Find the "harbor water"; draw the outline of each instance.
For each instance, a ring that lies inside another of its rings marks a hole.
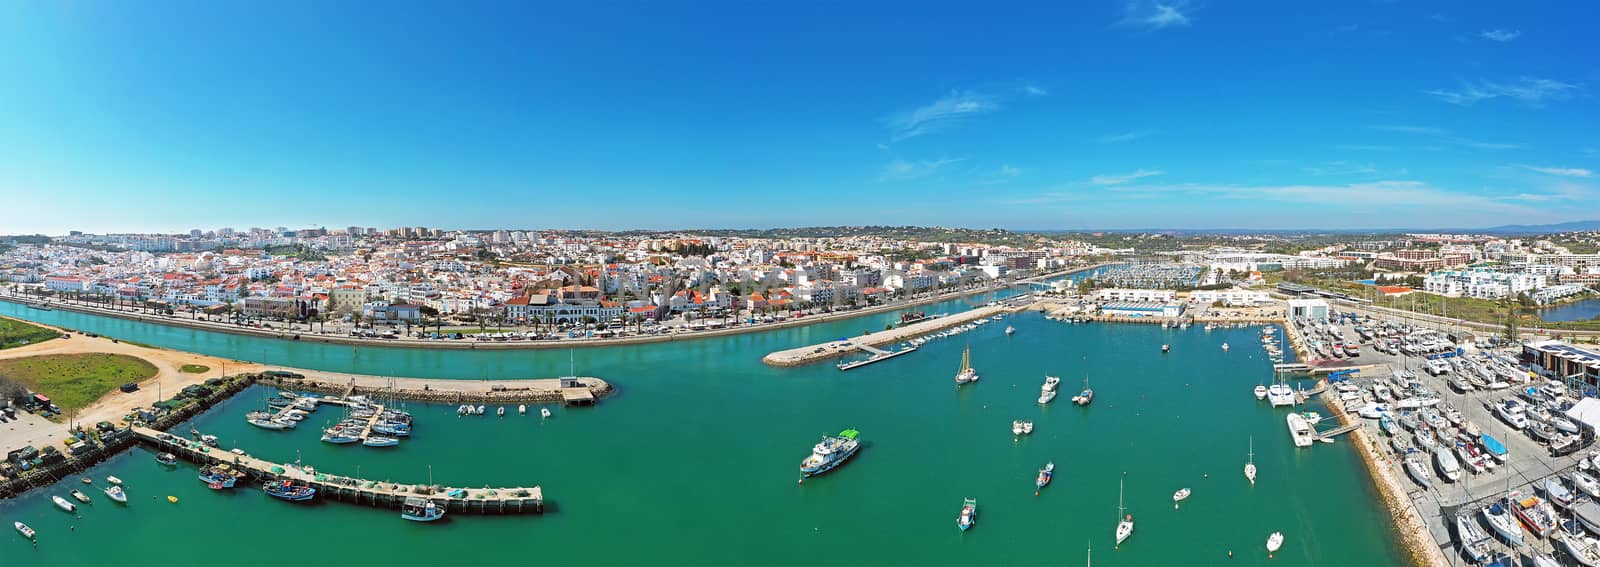
[[[1583,321],[1600,317],[1600,298],[1590,298],[1555,307],[1537,310],[1541,320],[1549,322]]]
[[[164,469],[139,447],[87,472],[103,488],[106,474],[123,478],[131,499],[121,507],[94,490],[79,519],[54,508],[48,497],[84,487],[74,479],[0,504],[0,521],[24,521],[39,531],[37,548],[21,537],[0,537],[3,564],[529,564],[1081,565],[1090,545],[1097,565],[1269,564],[1263,542],[1276,530],[1287,539],[1271,565],[1393,565],[1405,562],[1386,513],[1349,439],[1297,451],[1290,443],[1282,410],[1273,411],[1250,394],[1257,382],[1271,379],[1271,364],[1258,346],[1257,329],[1179,330],[1152,325],[1069,324],[1026,312],[951,338],[935,339],[910,355],[844,373],[827,363],[776,369],[759,362],[766,352],[882,329],[896,314],[695,341],[575,350],[571,362],[580,374],[604,377],[621,390],[593,408],[559,408],[546,420],[530,405],[528,415],[457,416],[455,406],[409,405],[417,417],[415,435],[394,448],[319,443],[320,424],[340,418],[339,408],[321,408],[298,429],[278,432],[251,428],[242,417],[275,392],[255,387],[194,420],[193,427],[265,459],[309,464],[331,473],[410,483],[469,486],[543,485],[548,503],[545,515],[453,516],[429,525],[402,521],[396,511],[335,502],[287,504],[249,487],[214,492],[196,479],[193,464]],[[290,342],[177,328],[0,303],[0,313],[158,346],[304,368],[449,379],[562,375],[570,368],[566,351],[401,350]],[[822,435],[858,428],[865,448],[839,469],[799,484],[798,465]],[[1119,479],[1137,529],[1121,549],[1113,550]],[[968,344],[982,381],[958,389],[952,380]],[[964,497],[978,499],[978,526],[964,534],[954,525]],[[1061,376],[1061,395],[1047,407],[1035,403],[1046,373]],[[1252,435],[1260,478],[1253,488],[1241,474]],[[1057,464],[1054,482],[1034,496],[1035,472],[1049,460]],[[1086,375],[1097,395],[1089,408],[1071,405]],[[1015,418],[1035,421],[1033,435],[1015,439],[1009,428]],[[1186,486],[1194,494],[1174,511],[1172,493]],[[960,301],[928,307],[930,314],[962,309]]]

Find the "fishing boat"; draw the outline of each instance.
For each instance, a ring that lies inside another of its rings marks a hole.
[[[1036,489],[1042,489],[1044,487],[1050,483],[1053,478],[1053,474],[1054,466],[1053,462],[1049,462],[1040,470],[1036,479]],[[1036,491],[1036,496],[1038,492]]]
[[[1525,528],[1539,537],[1548,536],[1557,526],[1558,522],[1556,514],[1550,503],[1536,496],[1528,496],[1521,498],[1515,498],[1516,493],[1512,493],[1513,510],[1519,520],[1521,520]]]
[[[234,487],[237,481],[244,476],[242,472],[233,470],[225,463],[201,468],[197,478],[214,490],[226,489]]]
[[[1250,446],[1247,463],[1244,468],[1244,473],[1246,477],[1253,486],[1255,482],[1257,474],[1257,468],[1253,461],[1253,435],[1250,439]]]
[[[853,456],[860,449],[859,431],[852,429],[845,429],[836,436],[825,436],[822,441],[815,445],[812,454],[803,460],[800,469],[805,478],[824,473],[837,467]]]
[[[970,345],[963,351],[961,366],[954,380],[958,384],[965,384],[978,381],[980,377],[977,372],[970,364]]]
[[[76,505],[57,495],[52,495],[51,499],[57,507],[67,512],[76,512]]]
[[[1280,549],[1284,541],[1284,535],[1280,532],[1274,532],[1266,539],[1266,547],[1269,553],[1275,553]]]
[[[72,490],[69,494],[75,499],[83,503],[90,503],[90,497],[80,491],[76,490]]]
[[[1506,501],[1501,501],[1492,503],[1482,508],[1482,515],[1489,527],[1501,536],[1505,541],[1513,546],[1518,546],[1522,544],[1524,539],[1523,532],[1514,519],[1512,514],[1506,506]]]
[[[107,482],[113,485],[120,485],[124,482],[121,479],[115,476],[107,476],[106,479]]]
[[[309,501],[315,497],[316,489],[307,485],[295,483],[289,480],[268,482],[263,484],[263,491],[270,496],[287,501]]]
[[[551,411],[547,408],[541,408],[540,412],[542,418],[548,418],[552,415]]]
[[[1448,482],[1455,482],[1459,480],[1461,476],[1461,468],[1450,446],[1440,445],[1434,451],[1435,466],[1440,474],[1440,477]]]
[[[15,520],[14,525],[15,529],[24,537],[31,539],[36,539],[36,531],[22,522]]]
[[[977,503],[976,499],[970,498],[966,498],[962,508],[958,516],[958,526],[960,530],[964,532],[974,526],[976,522],[977,514],[976,509]]]
[[[1463,513],[1456,516],[1455,521],[1457,533],[1457,540],[1461,543],[1463,551],[1473,563],[1483,563],[1489,559],[1492,548],[1492,541],[1490,537],[1472,518],[1470,514]]]
[[[423,522],[430,522],[438,520],[445,516],[445,509],[437,505],[431,500],[419,497],[408,496],[403,503],[401,516],[404,520]]]
[[[155,456],[155,460],[160,464],[167,466],[175,466],[177,462],[176,456],[170,453],[163,452]]]
[[[1178,509],[1178,503],[1185,500],[1190,496],[1192,492],[1190,488],[1184,487],[1175,492],[1173,496],[1174,508]]]
[[[1116,545],[1121,546],[1119,545],[1132,535],[1134,524],[1132,515],[1126,513],[1123,501],[1123,483],[1119,481],[1119,507],[1118,517],[1119,521],[1116,527],[1115,533],[1116,539]]]
[[[125,491],[119,486],[114,485],[104,489],[104,493],[115,502],[125,504],[127,501],[127,497]]]
[[[1089,380],[1085,376],[1083,389],[1078,395],[1073,397],[1072,400],[1076,405],[1085,406],[1089,405],[1092,401],[1094,394],[1093,390],[1089,386]]]
[[[365,446],[370,447],[389,447],[399,445],[399,439],[391,437],[376,435],[371,435],[361,443]]]
[[[1012,428],[1013,433],[1018,436],[1031,434],[1033,430],[1033,424],[1031,421],[1021,420],[1014,420]]]

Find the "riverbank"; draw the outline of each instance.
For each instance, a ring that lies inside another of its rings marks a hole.
[[[481,350],[528,350],[584,348],[688,341],[789,328],[849,319],[932,304],[968,296],[1005,290],[1007,285],[998,285],[979,290],[956,290],[905,302],[872,306],[850,311],[812,315],[775,322],[699,331],[685,331],[664,335],[636,336],[605,338],[573,338],[544,341],[516,341],[430,340],[410,338],[381,339],[248,327],[227,323],[188,318],[126,311],[88,304],[50,300],[50,308],[111,317],[161,325],[184,327],[233,334],[290,341],[390,348]],[[1055,279],[1100,268],[1110,264],[1103,263],[1064,270],[1020,280],[1011,285]],[[32,308],[39,303],[39,297],[3,295],[0,300]]]

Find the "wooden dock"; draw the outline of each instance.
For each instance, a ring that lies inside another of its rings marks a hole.
[[[292,480],[315,488],[319,498],[398,510],[408,497],[418,497],[430,500],[450,513],[496,514],[542,513],[544,509],[543,491],[539,486],[511,488],[460,488],[401,484],[338,476],[293,464],[275,463],[244,454],[240,454],[206,446],[198,442],[146,427],[133,427],[133,433],[140,442],[201,465],[225,464],[245,473],[248,480],[258,484],[265,481]],[[235,489],[250,489],[244,485]]]

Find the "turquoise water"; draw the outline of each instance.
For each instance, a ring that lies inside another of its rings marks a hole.
[[[391,450],[319,443],[315,426],[274,433],[249,427],[241,417],[271,392],[256,387],[195,420],[194,426],[259,456],[287,462],[299,457],[325,471],[408,482],[434,481],[454,485],[543,485],[551,506],[544,516],[453,516],[435,525],[404,522],[393,512],[338,503],[289,504],[246,488],[220,493],[205,489],[188,463],[169,472],[139,448],[89,471],[98,480],[111,473],[125,480],[133,500],[125,509],[101,497],[78,520],[53,508],[47,497],[80,487],[74,481],[0,504],[0,520],[23,520],[42,532],[37,550],[20,537],[0,537],[0,562],[7,564],[564,564],[817,565],[1082,564],[1089,544],[1099,565],[1269,564],[1262,544],[1270,531],[1284,530],[1288,543],[1271,565],[1394,565],[1403,561],[1354,449],[1346,442],[1297,450],[1290,445],[1282,413],[1255,401],[1249,391],[1271,368],[1255,344],[1255,329],[1173,331],[1150,325],[1071,325],[1024,313],[1006,320],[1019,331],[1008,339],[1001,323],[929,344],[916,353],[842,374],[827,363],[781,370],[758,362],[769,351],[880,327],[895,315],[699,341],[576,351],[578,372],[612,379],[621,392],[592,409],[553,408],[554,417],[456,417],[454,407],[413,405],[419,422],[413,439]],[[266,360],[291,366],[430,377],[547,376],[566,371],[567,353],[556,351],[408,351],[305,344],[211,333],[0,304],[3,313],[184,350]],[[797,486],[798,464],[821,435],[847,427],[859,428],[866,443],[858,457],[835,471]],[[1138,521],[1134,536],[1119,550],[1112,550],[1119,478],[1127,479],[1126,504]],[[968,343],[983,381],[957,390],[951,379]],[[963,535],[953,524],[963,497],[979,499],[980,525]],[[1063,376],[1063,395],[1049,407],[1034,402],[1045,372]],[[1068,400],[1086,374],[1098,392],[1092,408],[1078,408]],[[1038,468],[1051,459],[1058,465],[1056,481],[1035,498],[1032,482]],[[1241,471],[1252,435],[1261,479],[1251,488]],[[1016,417],[1035,420],[1034,436],[1014,440],[1008,428]],[[1187,485],[1195,492],[1179,511],[1172,508],[1171,493]],[[331,407],[307,420],[338,419]]]
[[[1541,309],[1537,312],[1541,320],[1552,322],[1577,321],[1586,320],[1600,317],[1600,298],[1591,298],[1548,309]]]

